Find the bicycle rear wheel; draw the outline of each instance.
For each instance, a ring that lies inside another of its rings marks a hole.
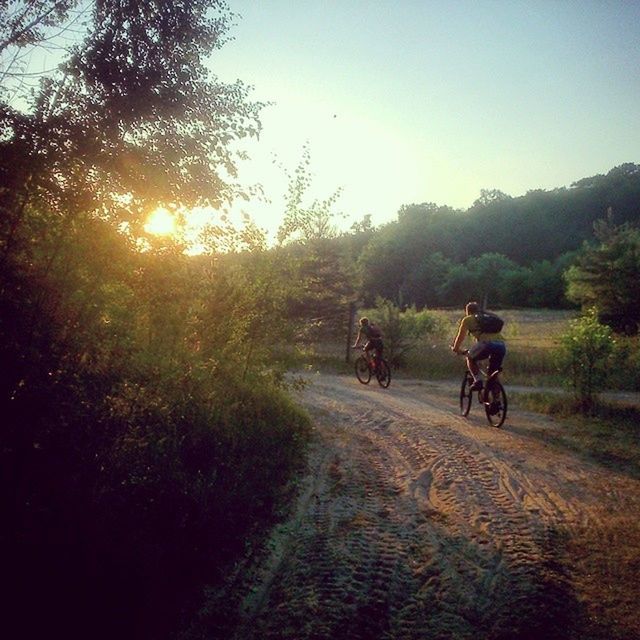
[[[391,372],[390,368],[388,364],[385,359],[380,359],[376,371],[376,377],[380,386],[384,388],[388,388],[390,384],[391,380]]]
[[[461,415],[466,416],[469,414],[471,406],[472,401],[473,393],[470,388],[473,380],[469,373],[467,372],[464,377],[461,385],[460,394],[460,407]]]
[[[506,393],[503,386],[499,381],[496,380],[491,383],[485,394],[484,400],[486,416],[490,424],[495,427],[501,427],[506,419],[508,406]]]
[[[355,364],[355,372],[358,380],[363,384],[368,384],[371,378],[371,371],[367,359],[362,355],[356,359]]]

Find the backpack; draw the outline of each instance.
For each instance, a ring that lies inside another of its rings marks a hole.
[[[382,333],[380,329],[375,325],[374,324],[370,324],[369,326],[370,330],[367,337],[370,339],[381,339],[382,337]]]
[[[478,322],[481,333],[498,333],[503,329],[504,322],[500,317],[493,313],[486,311],[481,311],[473,315]]]

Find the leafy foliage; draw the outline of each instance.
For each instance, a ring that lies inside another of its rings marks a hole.
[[[515,199],[495,190],[484,190],[471,208],[461,211],[429,203],[406,205],[399,210],[397,220],[375,231],[357,259],[363,281],[361,297],[370,306],[378,295],[400,305],[435,306],[458,306],[471,298],[482,299],[487,295],[491,305],[563,307],[570,304],[564,296],[563,274],[584,242],[591,239],[593,225],[607,210],[611,210],[618,224],[637,222],[640,218],[640,166],[626,163],[611,170],[608,174],[578,181],[570,187],[551,191],[535,190]]]
[[[301,462],[309,432],[308,418],[282,393],[287,381],[276,347],[316,332],[340,332],[357,282],[363,282],[361,297],[369,302],[384,296],[370,316],[382,324],[391,360],[400,364],[420,337],[439,331],[437,321],[422,307],[440,302],[461,304],[472,289],[488,285],[487,293],[506,305],[517,294],[524,303],[553,289],[549,304],[561,304],[556,284],[565,265],[559,253],[573,248],[594,211],[611,204],[622,221],[637,216],[638,172],[631,164],[563,191],[534,193],[520,200],[487,190],[467,213],[429,204],[403,206],[396,222],[375,231],[365,216],[352,238],[339,237],[333,222],[339,190],[323,201],[304,202],[311,181],[308,148],[291,180],[279,247],[268,252],[264,236],[250,222],[237,231],[223,214],[201,234],[205,255],[189,259],[180,240],[154,239],[143,231],[147,215],[160,205],[175,213],[199,205],[223,206],[245,193],[236,183],[237,142],[258,133],[261,104],[250,101],[246,85],[220,83],[205,65],[226,38],[230,16],[226,3],[217,1],[106,0],[90,4],[85,38],[73,46],[59,70],[47,76],[19,110],[9,99],[5,83],[0,94],[0,411],[1,512],[0,546],[6,581],[13,586],[5,605],[22,636],[51,634],[64,625],[66,637],[166,637],[185,603],[194,601],[203,582],[218,580],[280,503],[287,480]],[[77,2],[20,2],[0,3],[0,55],[11,64],[11,51],[40,43],[50,28],[66,28]],[[595,364],[605,355],[595,340]]]
[[[596,226],[595,231],[599,244],[595,246],[586,245],[578,256],[575,263],[567,272],[566,277],[568,286],[567,294],[570,299],[587,307],[593,307],[597,309],[600,319],[621,333],[636,334],[640,325],[640,310],[637,305],[640,298],[640,229],[626,224],[617,227],[607,220],[601,220]]]
[[[333,209],[341,194],[340,188],[324,200],[315,199],[309,203],[305,202],[308,192],[314,180],[311,171],[311,155],[308,143],[303,146],[302,157],[292,176],[288,175],[289,182],[286,196],[284,218],[278,232],[278,241],[281,245],[287,242],[299,242],[306,243],[336,237],[337,230],[333,221],[339,214]]]
[[[243,553],[255,531],[272,517],[289,476],[302,463],[309,419],[285,397],[282,370],[273,359],[273,345],[293,330],[286,318],[287,279],[264,249],[264,239],[251,224],[236,232],[223,218],[204,233],[210,255],[189,259],[180,241],[149,237],[143,229],[148,214],[160,204],[175,212],[194,205],[223,205],[236,195],[233,143],[258,132],[259,104],[250,103],[245,86],[220,84],[205,68],[205,59],[223,42],[230,14],[223,2],[135,2],[110,0],[89,5],[93,12],[85,41],[75,47],[59,72],[47,77],[23,111],[11,107],[0,92],[0,354],[3,364],[0,379],[1,548],[5,580],[12,585],[2,630],[9,636],[64,635],[68,637],[167,637],[185,606],[196,606],[202,584],[222,579],[226,567]],[[60,9],[55,25],[62,24],[72,3],[10,3],[16,11]],[[26,14],[1,34],[15,48],[37,41],[39,32],[15,36]],[[255,254],[245,260],[241,252],[249,246]],[[238,255],[223,257],[219,251],[230,248]]]
[[[587,412],[593,407],[596,396],[606,382],[609,371],[610,359],[614,349],[614,342],[610,328],[600,323],[595,309],[591,309],[580,318],[570,321],[569,331],[561,338],[561,347],[559,351],[559,362],[562,369],[567,375],[566,382],[573,391],[583,412]]]
[[[302,158],[293,175],[289,175],[289,181],[283,220],[278,232],[278,245],[276,252],[283,265],[290,265],[289,275],[296,284],[287,303],[289,317],[301,324],[299,337],[305,340],[332,337],[343,335],[347,324],[349,303],[355,298],[355,272],[351,262],[342,245],[337,240],[337,231],[334,221],[339,215],[334,208],[341,192],[340,188],[323,201],[314,200],[309,204],[304,204],[312,184],[310,148],[307,143],[303,148]]]
[[[426,310],[418,311],[413,307],[402,310],[389,301],[379,298],[376,302],[375,308],[362,310],[362,314],[367,316],[375,324],[380,327],[384,338],[384,356],[392,366],[399,367],[405,364],[408,353],[417,347],[419,342],[429,335],[441,335],[445,328],[440,318]]]

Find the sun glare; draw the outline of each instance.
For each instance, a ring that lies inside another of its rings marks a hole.
[[[144,227],[146,232],[154,235],[167,236],[174,234],[176,231],[176,221],[174,216],[170,212],[165,209],[160,208],[151,213]]]

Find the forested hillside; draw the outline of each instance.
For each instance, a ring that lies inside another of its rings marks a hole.
[[[459,305],[470,296],[487,295],[493,305],[558,307],[566,304],[562,275],[584,242],[593,242],[593,225],[599,219],[607,218],[617,225],[640,222],[640,165],[630,163],[611,169],[608,173],[579,180],[569,187],[549,191],[535,190],[515,199],[498,191],[484,191],[471,208],[462,211],[429,203],[405,205],[400,210],[396,221],[370,232],[358,258],[362,273],[362,297],[370,304],[378,295],[401,304],[422,306]]]

